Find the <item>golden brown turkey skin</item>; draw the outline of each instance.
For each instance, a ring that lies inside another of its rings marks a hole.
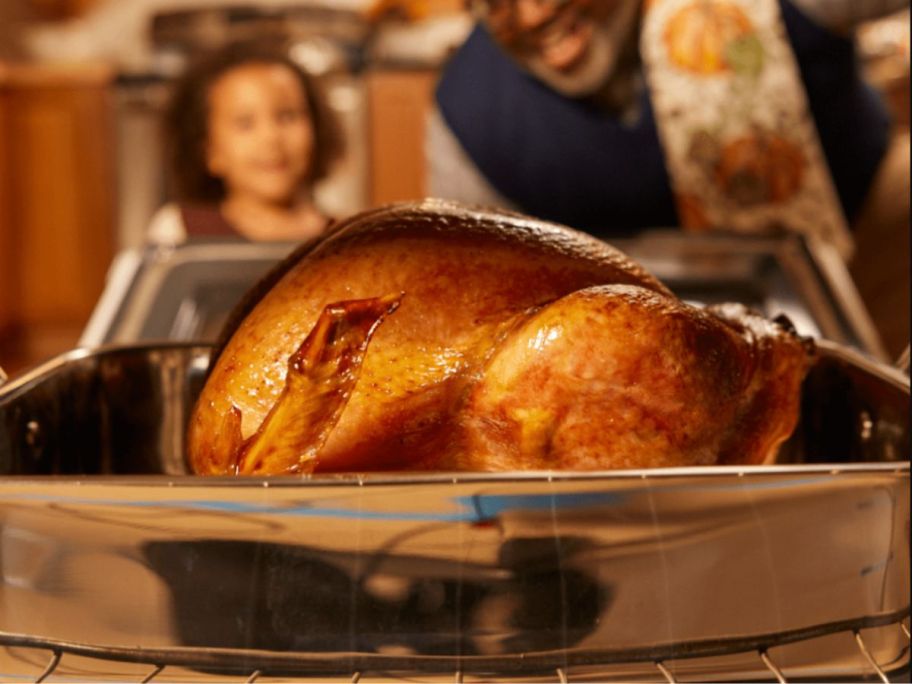
[[[778,445],[792,432],[798,412],[799,386],[808,360],[801,342],[769,322],[739,307],[707,312],[637,286],[606,285],[574,292],[531,315],[497,347],[459,413],[464,447],[453,451],[447,467],[457,470],[578,469],[666,467],[723,463],[759,464],[773,459]]]
[[[771,323],[737,310],[723,315],[686,306],[639,266],[598,240],[569,229],[515,215],[471,209],[452,203],[430,201],[382,209],[355,216],[301,257],[242,322],[218,358],[192,415],[188,451],[195,473],[272,473],[405,469],[503,470],[550,468],[593,469],[769,460],[793,428],[807,357],[803,341]]]

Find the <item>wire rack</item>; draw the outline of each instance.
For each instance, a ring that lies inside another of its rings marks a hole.
[[[490,680],[535,674],[537,678],[563,683],[573,681],[574,668],[631,664],[651,664],[655,669],[655,681],[673,683],[679,681],[668,666],[672,661],[752,653],[759,659],[758,668],[769,672],[769,681],[789,682],[788,676],[769,653],[771,649],[836,634],[849,635],[878,680],[886,683],[891,681],[888,671],[908,677],[909,646],[904,647],[900,658],[889,666],[878,664],[862,634],[862,629],[893,628],[900,630],[908,645],[910,637],[908,606],[902,610],[816,625],[806,628],[749,636],[660,644],[631,649],[574,649],[491,656],[440,656],[363,653],[298,653],[222,648],[179,647],[160,649],[107,647],[41,638],[37,636],[0,632],[0,645],[40,650],[49,653],[46,667],[31,681],[44,682],[53,677],[66,656],[71,656],[149,666],[135,681],[147,682],[162,681],[167,668],[189,668],[230,677],[232,681],[254,682],[267,675],[290,677],[332,677],[338,681],[358,682],[370,675],[387,676],[391,673],[408,673],[413,680],[419,675],[433,675],[461,683],[469,675]],[[859,672],[857,680],[871,678]],[[737,672],[732,672],[730,681],[737,679]]]

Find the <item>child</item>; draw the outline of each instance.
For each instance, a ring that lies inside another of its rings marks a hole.
[[[177,84],[165,120],[172,183],[178,204],[165,205],[153,218],[149,231],[150,241],[173,243],[196,237],[238,237],[250,240],[298,241],[322,234],[330,221],[313,202],[312,185],[324,177],[342,147],[337,125],[325,105],[315,81],[285,55],[267,47],[249,44],[229,46],[192,66]]]

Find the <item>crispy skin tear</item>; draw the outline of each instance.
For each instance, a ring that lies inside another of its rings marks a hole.
[[[240,411],[232,406],[230,425],[225,425],[226,433],[221,439],[234,448],[233,466],[229,472],[243,475],[311,473],[316,465],[320,450],[341,415],[356,384],[370,339],[385,317],[398,309],[403,293],[376,298],[339,302],[326,306],[313,329],[294,354],[289,357],[284,389],[258,430],[245,442],[240,443]]]

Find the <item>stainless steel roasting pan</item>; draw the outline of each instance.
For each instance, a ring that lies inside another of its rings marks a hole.
[[[186,420],[207,369],[210,347],[181,344],[72,351],[0,387],[0,662],[0,680],[97,681],[267,681],[271,678],[436,681],[712,681],[909,681],[909,378],[838,345],[821,341],[819,357],[803,388],[802,419],[778,466],[500,474],[382,474],[234,479],[188,476],[182,447]]]

